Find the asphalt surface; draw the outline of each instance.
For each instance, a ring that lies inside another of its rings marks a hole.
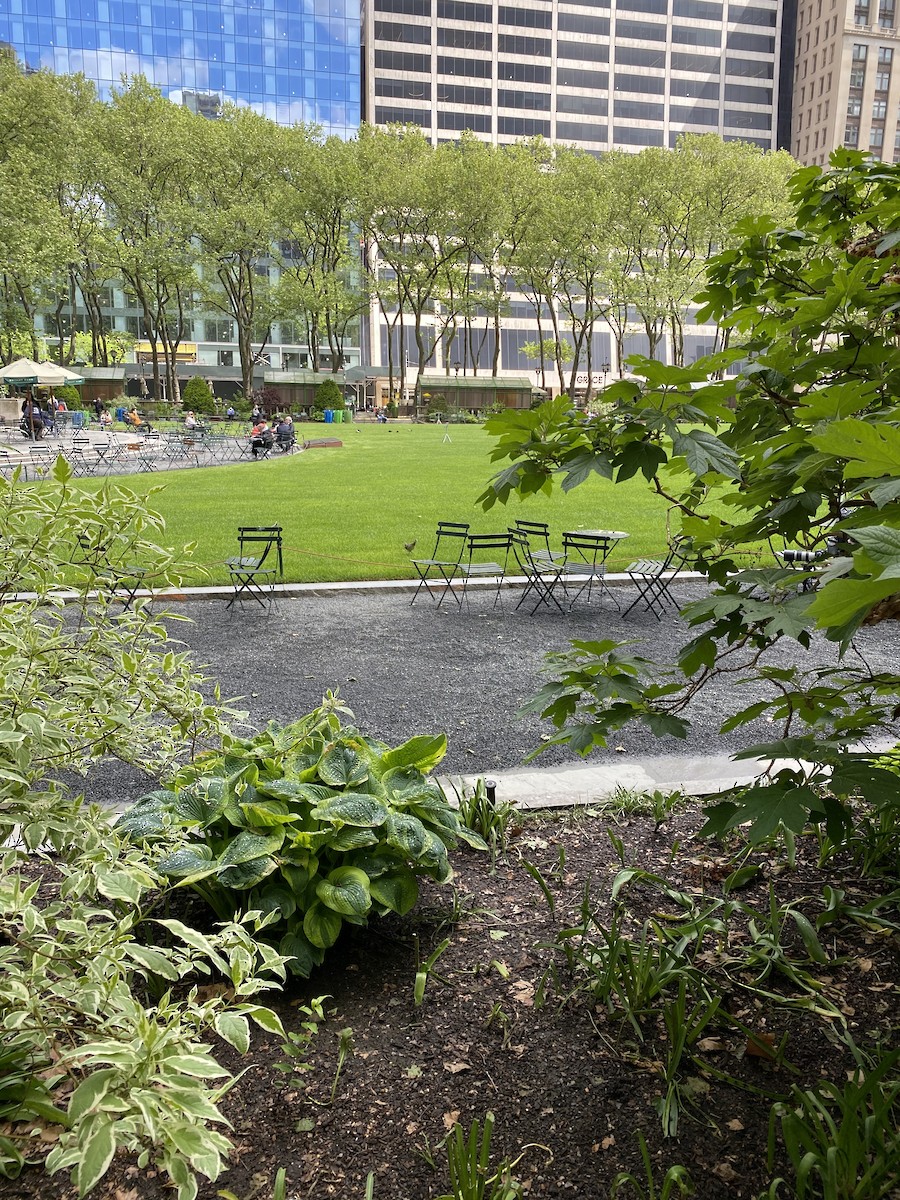
[[[624,618],[607,598],[569,613],[513,611],[518,592],[507,592],[504,610],[492,609],[488,595],[474,595],[468,611],[420,600],[411,608],[409,591],[377,592],[361,590],[336,594],[307,592],[297,597],[280,597],[268,613],[255,604],[227,609],[224,599],[192,599],[169,606],[189,620],[170,622],[171,635],[191,649],[196,664],[220,684],[222,696],[247,712],[248,727],[257,729],[270,719],[287,724],[316,706],[327,689],[337,690],[364,732],[393,745],[419,734],[445,732],[450,746],[441,771],[467,775],[514,769],[553,727],[536,716],[517,717],[516,710],[542,683],[545,654],[567,648],[571,639],[613,639],[632,642],[636,652],[664,665],[674,662],[679,646],[693,634],[677,614],[660,620],[637,609]],[[640,723],[624,728],[610,746],[590,756],[596,764],[665,755],[719,756],[772,737],[773,727],[762,720],[723,736],[718,729],[727,714],[763,695],[758,684],[740,684],[733,678],[712,683],[692,702],[686,714],[692,724],[687,739],[657,738]],[[93,769],[86,794],[109,803],[120,803],[141,793],[152,781],[115,762]],[[872,669],[900,675],[900,642],[894,622],[861,631],[856,643]],[[789,658],[808,669],[836,661],[836,647],[817,636],[810,651],[780,646],[773,660],[783,666]],[[549,747],[534,764],[544,768],[584,761],[566,747]],[[676,593],[681,603],[705,594],[702,584],[680,584]],[[634,598],[631,587],[614,589],[622,609]]]

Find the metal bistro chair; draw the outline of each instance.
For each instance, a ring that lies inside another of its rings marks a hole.
[[[507,569],[509,555],[512,549],[513,537],[508,531],[504,533],[490,534],[468,534],[466,541],[466,560],[459,564],[458,571],[463,581],[461,593],[456,599],[461,609],[464,602],[469,607],[469,586],[471,581],[479,579],[495,580],[496,586],[492,608],[502,604],[501,590]]]
[[[613,547],[627,535],[617,531],[600,531],[591,533],[574,531],[563,533],[563,547],[565,558],[562,570],[562,582],[568,598],[570,584],[578,586],[569,602],[570,610],[585,591],[589,602],[595,587],[601,597],[607,594],[618,610],[619,604],[606,582],[607,569],[606,560]]]
[[[283,527],[276,525],[263,527],[238,527],[239,555],[225,560],[234,590],[226,605],[230,609],[237,600],[243,604],[244,597],[257,601],[264,609],[268,607],[275,595],[275,587],[283,578],[282,535]]]
[[[565,567],[565,559],[560,555],[551,556],[551,551],[535,550],[530,541],[527,533],[518,527],[510,530],[512,541],[512,547],[519,568],[526,580],[526,585],[522,595],[516,605],[516,609],[520,608],[533,593],[536,597],[531,612],[531,616],[543,605],[549,608],[552,603],[561,614],[565,610],[554,593],[563,575]]]
[[[675,575],[684,564],[688,556],[682,548],[683,538],[677,537],[670,541],[667,557],[662,560],[640,559],[630,564],[625,570],[637,588],[637,595],[621,616],[627,616],[638,603],[642,601],[646,611],[651,612],[659,620],[669,608],[677,610],[678,604],[671,592],[670,585]]]
[[[468,523],[438,522],[434,547],[431,557],[424,559],[413,559],[412,563],[419,577],[419,582],[411,601],[411,605],[415,603],[422,588],[440,606],[451,588],[452,580],[457,573],[466,548],[466,540],[470,527]],[[441,589],[438,595],[433,588]]]

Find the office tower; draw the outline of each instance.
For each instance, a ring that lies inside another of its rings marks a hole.
[[[96,84],[103,99],[125,75],[142,74],[168,97],[209,115],[223,99],[249,105],[279,123],[317,122],[328,132],[350,137],[359,126],[359,0],[269,0],[265,7],[257,0],[156,0],[147,3],[128,0],[8,0],[0,9],[0,41],[9,44],[30,70],[45,68],[60,74],[81,72]]]
[[[900,23],[897,16],[897,0],[799,0],[795,46],[793,123],[790,148],[795,157],[805,164],[825,164],[832,150],[841,145],[867,151],[887,161],[900,161]]]
[[[8,0],[0,9],[0,42],[9,44],[28,70],[45,68],[60,74],[83,72],[104,99],[125,75],[143,74],[165,96],[213,119],[224,100],[248,106],[285,126],[300,121],[319,124],[324,133],[350,138],[359,127],[360,108],[359,0],[267,0],[265,8],[260,0],[161,0],[153,3],[122,0]],[[238,359],[233,320],[209,316],[194,320],[194,335],[183,342],[181,359],[232,374]],[[142,315],[135,298],[119,287],[107,287],[102,296],[104,322],[137,337],[137,356],[150,359]],[[307,359],[299,327],[288,321],[274,328],[272,340],[259,366],[301,366]],[[72,320],[76,329],[89,329],[85,308],[80,303]]]
[[[467,129],[496,144],[536,135],[596,151],[673,145],[681,132],[716,132],[728,140],[740,138],[773,149],[779,145],[779,101],[782,88],[781,38],[784,21],[790,22],[794,0],[755,0],[754,4],[722,0],[520,0],[514,5],[491,0],[363,0],[364,117],[375,124],[418,123],[436,144]]]

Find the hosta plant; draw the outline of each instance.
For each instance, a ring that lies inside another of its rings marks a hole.
[[[162,873],[196,890],[223,919],[255,910],[276,916],[266,933],[277,932],[280,953],[289,957],[292,971],[306,976],[336,941],[345,923],[364,925],[371,914],[407,913],[417,901],[419,875],[444,883],[453,876],[446,851],[461,839],[479,849],[487,849],[483,840],[460,821],[435,780],[428,775],[446,754],[445,736],[419,736],[394,749],[361,733],[351,724],[352,714],[329,692],[318,709],[284,728],[271,722],[264,731],[249,739],[229,739],[221,752],[205,756],[177,773],[169,788],[144,795],[125,815],[119,825],[140,841],[163,843],[167,851],[157,866]]]

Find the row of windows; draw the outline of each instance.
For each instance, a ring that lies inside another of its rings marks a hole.
[[[607,63],[610,47],[602,44],[557,42],[557,81],[563,87],[606,87],[606,72],[583,70],[568,66],[568,61],[596,62]],[[375,69],[423,73],[430,73],[431,65],[429,55],[379,49],[375,51]],[[437,56],[437,73],[487,79],[492,77],[491,64],[488,60]],[[550,83],[550,68],[544,64],[499,62],[498,79],[523,82]],[[671,52],[670,69],[693,74],[719,75],[722,60],[714,56]],[[773,79],[775,66],[771,60],[746,60],[725,57],[725,75],[742,78]],[[616,63],[625,66],[666,67],[666,51],[616,46]],[[621,90],[655,91],[656,84],[644,76],[619,75]],[[698,95],[699,81],[672,79],[672,94]],[[538,52],[505,44],[501,48],[504,52],[535,56]],[[500,42],[525,43],[540,40],[524,38],[505,38],[501,35]],[[744,99],[749,103],[769,103],[771,99],[751,99],[748,94]]]
[[[443,19],[491,23],[491,5],[465,2],[467,0],[439,0],[438,15]],[[700,20],[721,21],[723,14],[723,3],[712,0],[673,0],[672,16]],[[536,28],[551,28],[551,13],[544,11],[500,6],[499,23]],[[741,7],[732,3],[728,15],[729,23],[776,27],[777,17],[775,10],[750,6]],[[432,0],[374,0],[374,11],[429,17],[432,13]],[[668,15],[668,0],[619,0],[618,10]],[[579,4],[592,8],[609,8],[608,0],[567,0],[568,3]]]
[[[614,118],[638,123],[638,129],[648,133],[645,123],[662,124],[665,118],[665,105],[640,102],[615,100]],[[607,125],[592,122],[558,119],[556,123],[556,138],[563,141],[606,141]],[[497,133],[518,136],[550,136],[551,126],[550,120],[506,115],[499,115],[497,125]],[[413,124],[427,128],[431,126],[431,112],[427,109],[376,105],[375,118],[377,123],[386,124],[394,123]],[[705,106],[671,105],[669,112],[670,122],[678,124],[718,127],[720,120],[719,109]],[[438,129],[471,130],[475,132],[491,132],[491,115],[441,111],[437,114]],[[731,129],[771,130],[770,114],[725,109],[723,124]],[[613,140],[622,140],[622,130],[617,126]],[[534,107],[526,103],[510,106],[524,108]],[[576,115],[591,116],[587,112]]]

